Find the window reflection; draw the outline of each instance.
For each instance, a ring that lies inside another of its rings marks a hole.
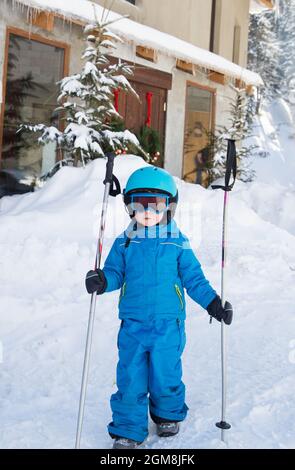
[[[208,138],[209,134],[212,130],[213,112],[213,94],[210,90],[204,89],[194,85],[187,85],[187,91],[186,120],[184,144],[183,179],[188,182],[200,184],[206,186],[208,176],[206,168],[210,155],[208,144]]]
[[[44,146],[37,145],[35,135],[30,133],[16,133],[21,123],[36,124],[40,123],[58,125],[58,118],[55,111],[57,104],[58,89],[57,82],[63,77],[64,65],[64,49],[10,33],[9,39],[5,102],[1,167],[14,172],[34,176],[39,176],[45,173],[54,165],[56,158],[56,145],[51,143]]]

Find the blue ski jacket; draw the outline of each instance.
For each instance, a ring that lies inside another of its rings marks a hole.
[[[205,309],[217,294],[203,274],[200,263],[191,248],[187,237],[178,228],[176,223],[173,219],[168,225],[159,225],[151,227],[141,227],[132,232],[134,225],[132,221],[123,233],[116,238],[105,262],[103,270],[107,280],[107,293],[121,288],[119,300],[119,319],[131,318],[140,321],[150,321],[157,318],[185,318],[185,303],[184,288],[190,297]],[[128,237],[131,241],[126,248],[125,244]]]

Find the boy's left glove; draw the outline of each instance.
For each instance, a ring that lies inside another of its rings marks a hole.
[[[96,291],[98,295],[104,293],[107,287],[107,280],[104,273],[101,269],[97,268],[95,271],[91,270],[87,273],[85,281],[86,289],[89,294],[91,294]]]
[[[226,300],[224,308],[222,305],[221,298],[217,295],[212,302],[208,305],[207,310],[208,314],[212,317],[213,317],[220,322],[223,320],[225,324],[230,325],[232,321],[233,315],[233,310],[232,305],[228,302]]]

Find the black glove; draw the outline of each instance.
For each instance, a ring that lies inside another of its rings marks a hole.
[[[89,294],[91,294],[96,291],[98,295],[104,293],[107,287],[107,280],[104,273],[101,269],[100,270],[99,268],[94,271],[95,270],[91,270],[87,273],[85,281],[86,289]]]
[[[220,322],[223,320],[225,324],[230,325],[232,321],[233,315],[233,310],[232,305],[228,302],[226,300],[224,307],[222,305],[221,298],[217,295],[212,302],[208,305],[207,310],[208,314],[212,317],[213,317]]]

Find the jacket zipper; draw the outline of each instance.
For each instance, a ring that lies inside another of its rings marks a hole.
[[[119,303],[120,303],[126,292],[126,282],[124,282],[122,286],[122,287],[119,299]]]
[[[175,285],[175,289],[181,305],[181,309],[185,308],[184,307],[183,299],[181,291],[178,285],[176,283]]]

